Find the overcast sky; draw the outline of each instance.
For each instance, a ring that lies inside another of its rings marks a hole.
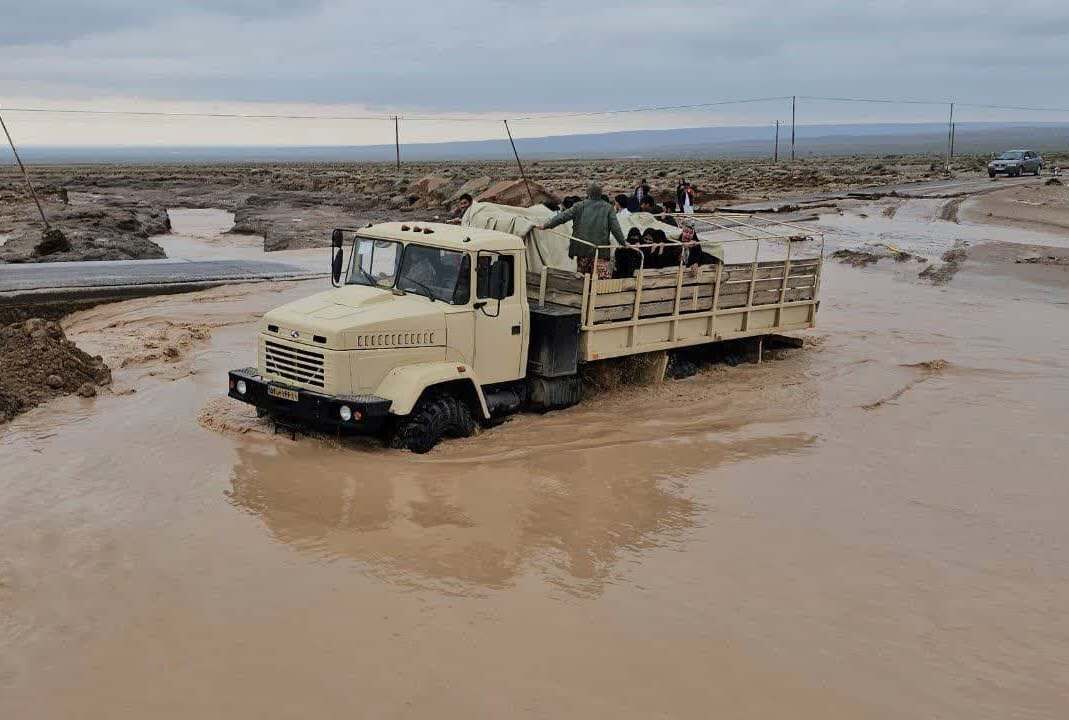
[[[884,0],[877,2],[830,0],[740,0],[662,3],[649,0],[625,4],[514,0],[480,4],[438,0],[395,2],[299,2],[280,0],[101,0],[86,2],[0,0],[0,102],[9,105],[243,111],[330,113],[484,113],[492,117],[799,94],[934,99],[1067,107],[1069,98],[1069,0]],[[13,113],[9,117],[27,143],[53,143],[65,140],[230,142],[271,139],[283,142],[353,138],[354,129],[317,123],[297,129],[294,124],[76,120]],[[781,104],[716,109],[702,116],[671,114],[592,121],[529,123],[520,134],[717,122],[743,124],[790,117]],[[828,103],[810,106],[804,120],[939,119],[945,110],[932,108],[855,107]],[[418,127],[405,126],[410,139],[485,136],[488,127]],[[375,122],[357,133],[368,141],[391,141],[392,129]],[[1069,120],[1044,114],[1033,119]]]

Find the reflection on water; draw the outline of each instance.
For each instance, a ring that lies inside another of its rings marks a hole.
[[[615,567],[626,555],[681,541],[702,510],[687,494],[678,478],[723,461],[802,449],[814,443],[811,435],[744,439],[680,451],[671,461],[639,441],[633,452],[615,453],[617,459],[594,473],[584,471],[578,453],[501,462],[455,459],[448,463],[414,462],[409,454],[385,451],[362,451],[310,441],[281,445],[243,445],[232,475],[232,503],[259,516],[274,537],[304,552],[327,558],[348,558],[366,564],[375,574],[401,584],[430,585],[462,594],[507,587],[523,573],[534,570],[571,593],[598,593],[614,580]]]

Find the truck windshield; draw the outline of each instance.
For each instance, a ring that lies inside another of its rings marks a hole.
[[[396,241],[357,237],[352,255],[348,284],[366,285],[397,289],[422,295],[455,305],[467,304],[470,298],[470,285],[471,263],[467,253],[414,244],[405,246]]]
[[[354,251],[351,255],[351,266],[347,284],[369,285],[387,288],[394,286],[398,266],[403,249],[401,243],[394,241],[358,237],[355,242]]]

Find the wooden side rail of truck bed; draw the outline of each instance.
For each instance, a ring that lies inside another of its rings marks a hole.
[[[759,239],[750,262],[708,265],[697,268],[642,269],[631,278],[599,280],[588,275],[551,268],[527,273],[528,298],[532,306],[548,303],[576,308],[581,314],[580,360],[587,361],[739,338],[811,328],[815,325],[822,264],[822,241],[820,254],[792,258],[792,239],[783,238],[787,256],[781,260],[762,260]]]

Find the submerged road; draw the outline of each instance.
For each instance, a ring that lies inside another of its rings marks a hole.
[[[813,193],[720,207],[719,211],[747,213],[778,212],[800,209],[832,201],[850,199],[875,199],[883,197],[918,198],[949,198],[988,193],[1016,185],[1043,183],[1048,179],[1042,176],[1014,178],[1002,177],[992,179],[985,177],[954,178],[866,187],[823,193]]]

